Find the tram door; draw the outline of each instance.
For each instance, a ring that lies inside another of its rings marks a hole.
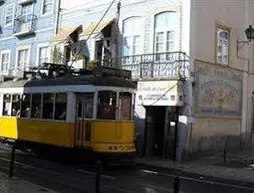
[[[87,93],[83,94],[77,94],[76,105],[76,146],[83,147],[90,147],[91,145],[91,121],[93,117],[93,98],[94,94],[92,93]]]

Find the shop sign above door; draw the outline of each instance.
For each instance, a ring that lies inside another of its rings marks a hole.
[[[137,92],[137,96],[136,100],[139,105],[150,106],[182,106],[183,104],[183,82],[181,81],[139,81],[138,84]]]

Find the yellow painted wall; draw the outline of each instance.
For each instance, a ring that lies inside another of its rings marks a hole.
[[[38,120],[16,119],[17,118],[2,117],[0,120],[0,136],[8,138],[15,139],[30,141],[49,144],[54,145],[68,147],[74,147],[74,124],[63,122]]]
[[[75,135],[75,124],[57,121],[35,120],[22,119],[18,119],[14,117],[0,117],[0,136],[5,138],[14,139],[54,145],[58,146],[69,147],[79,146],[82,147],[92,147],[93,151],[108,152],[131,152],[135,151],[134,143],[134,123],[130,122],[96,121],[91,121],[91,141],[85,141],[85,128],[83,128],[83,131],[80,130],[84,137],[81,136],[80,140],[76,139],[78,135]]]
[[[132,143],[134,139],[134,124],[131,122],[113,122],[101,121],[97,121],[92,123],[92,141],[95,142],[104,143],[102,142],[108,143],[106,142],[115,143]]]

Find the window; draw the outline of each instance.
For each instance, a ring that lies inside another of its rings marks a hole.
[[[31,95],[29,94],[24,94],[22,95],[21,110],[21,117],[28,118],[30,117],[31,110],[30,106],[31,102]],[[40,101],[36,102],[35,102],[36,100],[34,100],[34,105],[32,106],[40,105],[39,102]],[[39,97],[37,97],[35,96],[35,99]]]
[[[44,15],[52,13],[53,9],[53,0],[43,0],[42,15]]]
[[[17,67],[18,69],[22,69],[29,66],[29,49],[21,49],[23,50],[18,50],[18,58]]]
[[[66,112],[67,98],[67,94],[65,93],[59,93],[55,95],[55,112],[54,119],[57,120],[66,120]]]
[[[8,72],[10,61],[10,51],[5,51],[7,52],[2,51],[0,57],[0,64],[1,72]]]
[[[85,95],[84,96],[84,118],[93,118],[93,94],[87,94]]]
[[[31,118],[37,118],[37,119],[41,118],[41,96],[43,95],[39,94],[32,94],[32,105]],[[28,98],[27,99],[28,101]]]
[[[115,120],[116,118],[116,95],[117,97],[116,92],[108,91],[99,91],[98,94],[98,101],[97,118],[100,119],[108,119]]]
[[[160,53],[171,52],[176,50],[176,37],[175,35],[178,30],[179,27],[178,22],[179,22],[177,16],[179,15],[175,12],[162,12],[164,13],[160,13],[155,16],[155,51],[156,53]]]
[[[134,17],[124,21],[123,26],[123,56],[137,55],[142,53],[141,49],[142,49],[141,43],[142,25],[141,19],[138,17]]]
[[[20,116],[20,114],[21,100],[20,95],[16,94],[14,95],[12,95],[12,111],[11,116]]]
[[[33,14],[33,4],[25,4],[27,5],[22,5],[21,11],[21,15],[23,16],[27,16],[28,15]]]
[[[229,62],[229,39],[230,33],[228,29],[224,28],[217,27],[217,56],[216,54],[217,63],[224,64],[228,64]]]
[[[3,99],[3,114],[2,112],[3,116],[10,116],[11,114],[11,95],[9,94],[4,94]]]
[[[125,120],[131,120],[132,116],[131,117],[132,109],[132,94],[130,93],[120,93],[119,97],[121,98],[119,98],[120,104],[120,119]]]
[[[78,95],[77,100],[77,116],[80,118],[93,118],[93,106],[94,94],[92,93],[90,94]]]
[[[14,6],[12,3],[11,5],[7,5],[6,7],[5,18],[5,25],[7,26],[8,25],[12,25],[13,24],[14,16]]]
[[[42,118],[45,119],[53,119],[53,112],[54,114],[53,109],[54,111],[53,107],[54,105],[53,106],[54,102],[54,94],[46,93],[48,94],[44,94],[43,97],[43,114]]]
[[[49,47],[47,46],[43,47],[40,47],[38,53],[38,66],[42,66],[43,63],[48,62],[49,62]]]

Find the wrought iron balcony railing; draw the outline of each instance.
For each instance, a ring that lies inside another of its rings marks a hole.
[[[113,59],[105,61],[102,61],[102,65],[107,66],[116,66],[117,63],[120,63],[120,67],[124,69],[132,71],[132,77],[134,80],[145,79],[183,79],[188,76],[188,72],[187,68],[189,64],[189,58],[186,53],[182,52],[167,52],[165,53],[158,53],[138,55],[128,56],[121,57],[120,59]]]
[[[13,31],[14,35],[18,36],[22,35],[26,35],[29,34],[34,33],[36,25],[37,16],[32,14],[27,15],[21,16],[15,18]]]

